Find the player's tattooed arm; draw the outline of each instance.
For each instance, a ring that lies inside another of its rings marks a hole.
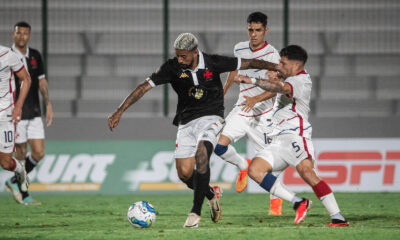
[[[145,81],[137,86],[125,99],[113,114],[109,116],[108,120],[108,124],[109,128],[111,131],[118,125],[124,111],[130,107],[133,104],[143,97],[145,93],[151,89],[152,87],[148,81]]]
[[[152,87],[147,80],[137,86],[125,99],[122,103],[117,109],[123,112],[127,109],[133,104],[143,97],[145,93],[151,89]]]
[[[276,70],[277,64],[270,62],[262,60],[254,59],[241,59],[241,64],[240,68],[241,70],[248,69],[262,69],[274,71]]]
[[[260,79],[250,78],[246,76],[240,75],[236,76],[235,78],[235,82],[240,83],[254,84],[267,91],[276,93],[289,94],[291,93],[291,89],[289,85],[289,84],[281,82],[279,77],[276,73],[274,77],[270,74],[268,74],[269,78],[270,79]]]

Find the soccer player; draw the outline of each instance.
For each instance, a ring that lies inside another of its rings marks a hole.
[[[14,43],[12,49],[18,56],[24,64],[31,77],[32,83],[27,97],[23,107],[22,119],[17,126],[15,143],[16,147],[15,158],[21,161],[25,161],[25,168],[27,173],[31,172],[32,170],[44,156],[45,149],[44,144],[44,129],[41,114],[39,95],[39,90],[46,105],[46,122],[48,127],[52,124],[53,116],[52,106],[50,102],[47,81],[45,77],[41,54],[38,50],[28,47],[31,34],[31,26],[26,22],[19,22],[14,25],[14,30],[12,35]],[[19,192],[16,182],[16,177],[6,180],[6,186],[12,191],[14,197],[20,198],[18,195],[22,194],[22,203],[26,205],[36,205],[41,204],[31,197],[28,192]],[[27,142],[29,145],[31,153],[27,155]],[[17,97],[20,92],[19,84],[17,84]],[[18,75],[15,80],[19,80]]]
[[[314,168],[314,150],[311,138],[312,127],[308,120],[310,108],[309,106],[311,95],[312,82],[309,74],[307,74],[304,68],[307,58],[307,53],[302,47],[295,45],[290,45],[280,51],[281,60],[277,68],[278,72],[268,72],[268,79],[256,79],[241,75],[235,76],[235,82],[242,83],[254,84],[267,91],[278,93],[277,100],[274,105],[272,117],[270,121],[270,132],[266,134],[272,138],[272,142],[259,152],[253,158],[249,167],[249,176],[258,183],[264,189],[285,200],[292,202],[296,211],[295,224],[299,224],[304,221],[308,210],[311,208],[312,202],[307,199],[299,197],[283,188],[279,180],[272,173],[272,171],[283,171],[289,166],[295,168],[304,181],[311,186],[314,192],[330,214],[332,221],[328,226],[333,227],[342,227],[350,225],[347,221],[341,214],[339,208],[332,191],[326,182],[320,179],[317,175]],[[280,79],[284,79],[283,83]]]
[[[182,33],[177,38],[174,43],[176,57],[168,60],[155,72],[134,90],[108,119],[108,125],[111,131],[117,126],[125,110],[131,105],[137,101],[148,91],[157,85],[170,83],[178,96],[177,109],[173,124],[178,126],[175,154],[176,166],[179,178],[190,188],[194,190],[193,207],[183,227],[198,227],[201,217],[201,209],[205,196],[210,206],[212,221],[218,222],[221,216],[221,209],[219,201],[221,192],[219,187],[209,187],[210,175],[209,161],[218,137],[224,125],[223,87],[220,78],[220,73],[233,71],[239,69],[275,69],[276,64],[260,60],[235,58],[203,53],[198,49],[198,41],[192,33]]]
[[[214,152],[224,160],[237,166],[240,170],[239,174],[236,181],[236,191],[240,193],[245,189],[247,185],[248,165],[250,160],[247,161],[237,153],[234,147],[229,144],[233,141],[237,141],[246,135],[251,142],[255,145],[256,152],[262,149],[267,143],[268,139],[263,135],[264,131],[260,129],[262,125],[272,112],[273,100],[277,93],[268,92],[252,84],[246,84],[242,83],[240,86],[240,91],[238,100],[235,106],[226,118],[226,124],[220,136]],[[249,41],[241,42],[237,43],[234,48],[234,54],[236,57],[260,59],[279,64],[279,52],[264,39],[269,31],[267,24],[268,17],[263,13],[259,12],[252,12],[247,19],[247,29]],[[233,83],[234,78],[238,73],[247,76],[256,78],[265,77],[266,71],[264,70],[251,69],[249,70],[233,71],[229,73],[224,89],[224,95]],[[270,208],[269,215],[282,215],[282,200],[270,194]]]
[[[16,172],[15,173],[17,185],[23,192],[27,192],[28,188],[28,183],[27,174],[23,166],[17,160],[12,157],[15,147],[14,143],[15,129],[15,125],[21,120],[22,108],[26,97],[28,93],[31,81],[30,77],[23,64],[15,53],[11,51],[11,49],[0,45],[0,124],[0,128],[2,133],[2,137],[0,137],[0,163],[3,169]],[[21,84],[20,95],[15,103],[15,81],[13,71],[19,77]],[[21,203],[22,199],[15,196],[16,200]]]

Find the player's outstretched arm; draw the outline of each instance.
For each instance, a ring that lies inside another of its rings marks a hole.
[[[225,96],[228,90],[232,85],[234,82],[234,78],[238,73],[238,71],[236,70],[234,71],[233,71],[229,73],[226,81],[224,87],[224,96]]]
[[[136,87],[125,99],[121,104],[115,111],[108,119],[108,125],[111,132],[118,125],[123,113],[127,109],[133,104],[143,97],[145,93],[149,91],[152,87],[147,81],[145,81]]]
[[[242,111],[248,112],[253,108],[256,103],[267,100],[276,96],[276,93],[272,92],[268,92],[266,91],[254,97],[246,96],[244,96],[245,100],[240,104],[243,105]]]
[[[24,67],[22,70],[16,73],[16,74],[20,80],[20,93],[18,97],[17,101],[14,106],[14,108],[12,112],[12,122],[17,123],[21,120],[22,108],[30,87],[31,83],[31,79],[29,74]]]
[[[269,79],[260,79],[250,78],[246,76],[240,75],[239,75],[235,77],[235,82],[239,83],[243,83],[254,84],[267,91],[276,93],[289,94],[291,93],[291,88],[289,84],[281,82],[276,72],[268,72],[268,75]]]
[[[249,69],[263,69],[272,71],[276,71],[277,64],[270,62],[262,60],[254,59],[241,59],[241,63],[240,70]]]

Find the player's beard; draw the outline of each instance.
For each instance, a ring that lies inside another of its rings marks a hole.
[[[179,64],[182,69],[191,69],[193,66],[194,60],[194,58],[190,64]]]

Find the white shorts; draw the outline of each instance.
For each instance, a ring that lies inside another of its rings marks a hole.
[[[257,153],[255,157],[259,157],[267,161],[272,167],[272,171],[281,171],[285,170],[289,166],[295,168],[303,159],[311,158],[314,163],[314,148],[311,140],[305,138],[298,135],[290,134],[283,134],[272,138],[272,142],[264,149]]]
[[[224,119],[218,116],[213,115],[211,116],[206,116],[195,119],[183,125],[179,125],[177,135],[175,151],[175,158],[183,158],[194,157],[197,150],[198,143],[203,140],[211,142],[215,148],[220,133],[224,125]]]
[[[36,117],[30,120],[22,120],[17,124],[16,135],[15,143],[19,144],[27,142],[28,139],[45,139],[44,130],[42,119],[41,117]]]
[[[15,141],[14,137],[15,129],[13,122],[9,121],[0,121],[0,152],[5,153],[10,153],[14,152],[15,148],[14,141]]]
[[[239,107],[237,107],[231,111],[226,118],[226,124],[221,134],[227,137],[232,141],[235,142],[245,136],[247,136],[249,140],[253,143],[255,147],[255,151],[257,152],[266,147],[269,141],[266,134],[264,134],[265,130],[259,123],[264,121],[258,119],[255,121],[254,117],[250,117],[239,115],[244,112],[242,112]]]

